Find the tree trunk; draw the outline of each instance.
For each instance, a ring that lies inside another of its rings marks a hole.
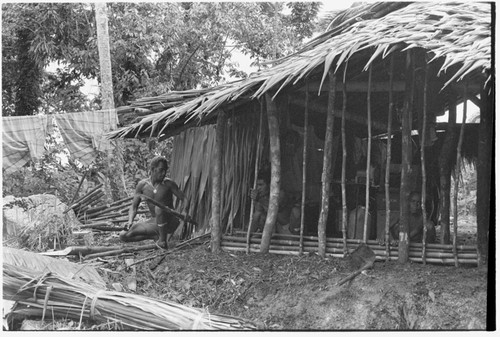
[[[480,123],[479,128],[478,156],[477,167],[477,200],[476,204],[477,220],[477,240],[479,255],[481,263],[488,263],[488,258],[489,238],[495,240],[494,233],[491,237],[489,234],[490,218],[491,184],[492,155],[493,135],[493,115],[491,89],[491,82],[486,88],[481,91]],[[494,220],[491,225],[495,226]]]
[[[333,69],[329,68],[329,91],[327,111],[326,129],[322,177],[322,202],[318,225],[318,253],[321,257],[325,257],[326,251],[326,225],[328,218],[330,189],[332,160],[333,138],[334,116],[334,106],[336,90],[336,78]]]
[[[411,171],[412,148],[411,139],[412,120],[413,100],[414,79],[412,54],[409,50],[407,53],[406,88],[404,106],[402,114],[402,162],[401,179],[400,202],[400,224],[398,256],[398,261],[401,263],[407,263],[409,259],[409,195],[410,193],[409,178]]]
[[[263,105],[261,102],[260,106],[259,119],[259,127],[257,143],[254,171],[254,176],[253,189],[257,188],[258,173],[260,164],[260,157],[263,139],[263,114],[264,114],[263,110]],[[251,225],[253,221],[255,202],[252,198],[251,200],[250,213],[247,231],[247,249],[246,253],[249,254],[250,250],[250,245]]]
[[[453,161],[453,149],[456,143],[456,103],[454,94],[450,92],[449,101],[449,115],[448,126],[439,158],[440,190],[440,218],[439,222],[441,227],[440,234],[440,242],[443,244],[449,244],[450,240],[450,198],[451,176],[451,164]]]
[[[214,254],[221,250],[221,237],[222,233],[221,228],[221,202],[222,180],[222,166],[223,150],[224,132],[227,118],[224,112],[220,111],[217,119],[215,148],[214,153],[214,162],[212,174],[212,206],[211,204],[212,213],[210,221],[211,233],[211,250]]]
[[[100,66],[101,91],[102,109],[107,110],[111,110],[115,108],[114,103],[111,60],[108,27],[107,10],[107,6],[105,2],[95,2],[97,36]],[[113,149],[107,155],[107,175],[110,185],[105,189],[110,192],[110,196],[113,201],[119,200],[126,196],[126,186],[123,169],[124,163],[122,152],[117,140],[115,139]]]
[[[105,2],[95,2],[97,36],[100,66],[101,92],[102,105],[103,109],[114,109],[113,89],[110,52],[108,28],[107,10],[107,6]]]
[[[281,176],[281,169],[280,146],[278,113],[276,103],[272,100],[271,95],[266,93],[265,95],[268,119],[270,148],[271,174],[269,205],[261,242],[260,251],[261,253],[265,253],[269,252],[270,243],[271,237],[274,231],[278,213]]]

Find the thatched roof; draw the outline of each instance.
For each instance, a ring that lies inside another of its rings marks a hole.
[[[139,122],[111,133],[110,137],[170,136],[190,127],[214,122],[216,112],[220,109],[231,109],[259,98],[266,93],[271,93],[273,97],[293,86],[303,85],[303,80],[314,75],[318,78],[318,95],[328,80],[327,74],[330,67],[340,72],[346,64],[354,69],[346,75],[348,80],[358,79],[370,65],[379,65],[378,73],[374,73],[374,78],[387,76],[384,60],[390,54],[404,55],[404,51],[412,49],[425,50],[428,64],[436,66],[435,76],[442,78],[442,88],[446,87],[465,79],[480,86],[491,79],[491,15],[492,5],[488,3],[453,2],[441,3],[430,2],[402,3],[384,3],[356,6],[340,13],[334,18],[328,31],[307,43],[301,50],[280,60],[274,61],[273,66],[251,75],[246,79],[225,84],[211,89],[197,97],[188,100],[183,103],[146,117]]]

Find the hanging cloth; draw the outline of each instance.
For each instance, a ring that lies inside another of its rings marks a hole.
[[[110,141],[105,138],[105,134],[110,131],[116,129],[118,123],[118,119],[115,109],[107,110],[84,112],[60,114],[54,116],[65,143],[71,155],[87,166],[91,164],[95,159],[97,155],[96,150],[104,152],[111,150],[112,148]]]
[[[31,160],[39,159],[44,154],[44,145],[46,137],[48,120],[48,115],[36,115],[34,116],[25,116],[3,117],[2,120],[3,124],[2,133],[3,168],[5,168],[6,173],[10,173],[23,166]]]

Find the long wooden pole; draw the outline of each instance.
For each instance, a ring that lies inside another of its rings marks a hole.
[[[429,67],[426,63],[425,70],[424,80],[423,105],[423,112],[422,127],[420,147],[421,167],[422,178],[421,193],[421,202],[423,222],[422,252],[422,261],[425,266],[426,263],[426,250],[427,228],[427,221],[426,198],[426,180],[425,157],[426,128],[427,126],[427,99],[428,79]]]
[[[253,189],[255,190],[257,186],[258,174],[260,163],[260,153],[262,145],[261,146],[262,141],[263,123],[263,99],[260,103],[259,125],[259,129],[258,134],[256,154],[254,172],[254,176]],[[251,225],[253,221],[255,203],[253,199],[251,199],[250,211],[250,215],[248,227],[247,232],[247,255],[250,251],[250,245]]]
[[[347,247],[347,210],[346,187],[346,174],[347,152],[346,142],[345,123],[345,117],[347,106],[347,87],[346,83],[347,63],[344,69],[342,93],[343,91],[343,101],[341,121],[342,152],[342,162],[341,183],[342,205],[342,227],[343,249],[344,256],[347,256],[348,252]]]
[[[224,138],[224,133],[226,121],[226,115],[224,111],[220,111],[217,118],[216,135],[216,140],[214,154],[214,161],[212,173],[212,213],[210,221],[211,233],[211,250],[214,254],[220,251],[221,231],[221,215],[220,211],[221,205],[222,175],[223,142]]]
[[[371,95],[372,73],[372,65],[370,65],[368,72],[368,80],[367,103],[367,125],[368,135],[367,144],[366,177],[365,202],[364,224],[363,241],[366,242],[368,238],[368,217],[370,209],[369,206],[370,194],[369,196],[370,188],[370,184],[371,176],[370,172],[371,160],[371,144],[372,140],[371,123]]]
[[[336,90],[336,76],[331,68],[329,70],[329,91],[327,111],[326,131],[323,162],[322,179],[322,198],[321,209],[318,224],[318,253],[321,257],[325,257],[326,251],[326,226],[329,208],[329,202],[331,175],[333,140],[334,114],[334,106]]]
[[[393,90],[394,78],[394,54],[391,54],[389,76],[390,87],[389,92],[388,122],[387,131],[387,147],[385,179],[385,207],[386,211],[385,232],[385,236],[386,256],[389,261],[390,241],[390,233],[389,235],[390,227],[390,216],[391,212],[390,207],[390,170],[392,151],[392,118],[394,106]]]
[[[467,82],[464,82],[464,91],[463,98],[464,96],[462,122],[460,132],[457,148],[456,163],[454,174],[454,194],[453,198],[454,206],[454,219],[453,223],[454,227],[453,238],[453,252],[455,260],[455,266],[458,267],[458,263],[457,247],[456,249],[457,243],[458,219],[458,197],[459,179],[459,175],[461,167],[461,153],[464,135],[465,126],[467,113],[467,98],[466,100],[468,90],[467,86]]]
[[[305,107],[304,116],[304,129],[303,152],[302,179],[302,199],[301,199],[300,236],[299,253],[302,254],[303,250],[303,238],[304,230],[305,210],[306,192],[307,170],[307,158],[308,136],[309,112],[309,105],[308,107],[309,99],[309,82],[307,78],[306,81]]]
[[[410,194],[409,177],[411,170],[412,146],[411,141],[412,119],[413,100],[414,80],[414,74],[413,59],[411,50],[408,50],[406,60],[406,84],[407,84],[405,96],[402,120],[402,160],[401,179],[400,202],[400,221],[399,244],[399,263],[408,263],[409,241],[409,192]]]
[[[495,222],[492,217],[495,214],[490,214],[490,205],[493,197],[491,191],[493,187],[491,178],[492,176],[492,158],[494,158],[493,146],[494,128],[494,115],[495,111],[494,106],[494,98],[495,90],[492,81],[487,81],[480,91],[480,117],[478,141],[477,182],[477,194],[476,198],[477,220],[477,231],[478,265],[485,264],[490,265],[489,260],[495,262],[495,259],[491,260],[489,256],[489,244],[495,245],[495,238],[490,229],[494,229]]]

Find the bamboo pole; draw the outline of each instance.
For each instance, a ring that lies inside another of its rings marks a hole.
[[[119,200],[110,204],[102,205],[91,209],[87,211],[87,215],[89,215],[100,211],[107,210],[105,209],[109,210],[114,207],[119,206],[121,205],[122,206],[114,209],[118,209],[122,207],[130,207],[129,206],[129,204],[123,205],[122,205],[124,202],[128,202],[132,200],[134,198],[132,197],[126,197],[126,198]]]
[[[96,185],[93,189],[86,194],[75,201],[70,207],[70,209],[76,207],[81,204],[81,203],[92,195],[104,185],[100,183],[101,184]]]
[[[307,157],[308,135],[309,113],[309,105],[308,107],[309,99],[309,82],[306,77],[306,89],[305,100],[304,123],[304,129],[303,152],[302,175],[302,194],[301,201],[300,234],[300,248],[299,253],[302,254],[303,248],[303,237],[304,231],[305,211],[306,191],[307,171]]]
[[[426,127],[427,127],[427,101],[428,77],[429,67],[426,63],[425,70],[424,80],[423,105],[423,112],[422,129],[420,143],[421,172],[422,176],[421,195],[421,202],[423,222],[422,252],[422,261],[425,266],[426,263],[426,250],[427,228],[427,221],[426,198],[426,182],[425,155]]]
[[[334,108],[336,89],[335,91],[336,83],[336,75],[331,67],[329,70],[329,91],[327,111],[326,131],[323,162],[322,179],[322,198],[321,209],[318,224],[318,253],[321,257],[325,257],[326,231],[326,225],[328,216],[331,174],[331,169],[333,141],[334,113]]]
[[[426,260],[428,263],[438,263],[452,265],[454,262],[453,253],[430,252]],[[271,242],[269,253],[273,254],[290,255],[299,255],[299,247],[286,247],[273,242]],[[223,250],[230,251],[246,251],[246,243],[230,242],[223,240],[221,246]],[[459,255],[459,262],[461,263],[473,265],[477,263],[477,253],[465,253]],[[325,255],[341,258],[344,257],[342,244],[337,247],[327,245]],[[387,260],[387,255],[384,248],[379,246],[379,249],[372,249],[376,256],[376,260],[382,261]],[[422,262],[420,250],[413,250],[409,252],[409,260],[415,262]],[[250,253],[259,253],[259,245],[257,240],[250,245]],[[315,253],[317,248],[313,245],[305,245],[303,250],[307,253]],[[398,253],[396,249],[390,251],[389,260],[398,260]],[[353,245],[349,249],[349,253],[351,253],[355,250],[357,246]]]
[[[230,157],[233,161],[231,164],[233,168],[233,183],[231,184],[232,194],[234,196],[236,195],[236,191],[237,185],[235,182],[235,180],[241,181],[239,176],[239,166],[237,163],[238,158],[237,153],[237,149],[235,144],[239,144],[237,137],[235,111],[234,106],[231,111],[231,117],[233,121],[232,123],[228,123],[228,127],[230,124],[232,129],[227,132],[231,132],[232,141],[228,142],[232,151],[232,155]],[[240,201],[234,197],[227,201],[231,204],[229,213],[228,222],[229,222],[226,227],[226,231],[232,232],[234,224],[234,211],[236,203]],[[227,175],[224,171],[223,173],[223,178]],[[223,170],[225,170],[226,165],[223,165]]]
[[[341,120],[341,126],[342,148],[342,158],[341,181],[342,209],[342,227],[343,249],[344,247],[343,253],[345,257],[347,254],[347,209],[346,186],[346,174],[347,152],[346,143],[345,122],[345,118],[347,106],[347,87],[346,82],[347,62],[344,68],[343,83],[342,91],[343,95],[343,100]]]
[[[467,114],[467,99],[468,83],[464,81],[464,91],[463,95],[464,99],[463,106],[463,112],[462,121],[457,148],[456,163],[454,174],[454,194],[453,198],[454,206],[454,219],[453,223],[454,227],[453,238],[453,250],[455,261],[455,268],[459,265],[456,246],[457,244],[458,220],[458,202],[459,174],[461,167],[461,153],[464,135],[465,126]]]
[[[72,205],[77,196],[84,181],[89,171],[90,170],[86,170],[83,175],[76,190],[74,195],[69,203],[71,205]],[[68,209],[63,212],[65,213],[70,210]]]
[[[113,211],[117,211],[125,209],[128,209],[129,205],[125,204],[121,204],[123,205],[118,205],[103,209],[103,210],[96,211],[93,209],[88,210],[86,213],[88,217],[97,217],[104,214],[107,214]]]
[[[411,141],[412,119],[413,100],[414,80],[414,71],[413,56],[411,50],[408,50],[406,57],[406,89],[404,103],[402,122],[402,162],[401,179],[400,202],[400,221],[399,244],[399,263],[408,263],[409,233],[409,195],[410,191],[409,182],[409,176],[411,172],[411,156],[412,146]]]
[[[367,241],[368,227],[368,217],[370,209],[369,204],[370,195],[369,197],[371,174],[370,176],[371,156],[371,141],[372,143],[371,134],[372,136],[371,127],[371,98],[372,76],[372,65],[370,65],[368,72],[368,79],[367,102],[367,123],[368,135],[367,144],[366,177],[365,202],[364,224],[363,241],[365,242]]]
[[[379,256],[392,257],[398,257],[398,247],[392,245],[388,254],[384,247],[375,242],[371,242],[366,245]],[[427,257],[452,258],[454,257],[451,244],[448,248],[442,249],[430,249],[427,253]],[[294,240],[288,240],[284,238],[275,238],[271,239],[270,244],[274,246],[294,247],[299,249],[299,241],[297,235]],[[230,237],[224,236],[222,240],[222,246],[229,246],[233,245],[244,247],[246,244],[244,237]],[[344,253],[344,245],[339,239],[338,242],[327,242],[326,247],[326,252]],[[474,247],[467,247],[470,249],[457,252],[459,258],[477,259],[477,253],[474,249]],[[304,241],[303,251],[307,252],[316,252],[317,241]],[[421,257],[421,247],[411,246],[409,252],[409,257]],[[353,251],[359,246],[359,243],[349,242],[347,245],[348,254]],[[258,245],[260,244],[260,238],[252,237],[251,240],[251,244]]]
[[[103,190],[97,190],[87,195],[85,199],[79,202],[76,207],[72,207],[77,213],[81,213],[83,212],[91,206],[91,204],[94,200],[98,200],[102,198],[105,194]]]
[[[393,88],[394,82],[394,54],[391,54],[390,62],[389,79],[390,84],[389,95],[388,119],[387,134],[387,151],[386,160],[385,183],[385,207],[386,211],[385,228],[385,240],[386,250],[387,256],[389,256],[390,238],[390,211],[391,213],[390,204],[390,169],[392,154],[392,118],[394,106]]]
[[[214,154],[214,162],[212,174],[212,213],[210,221],[211,233],[211,249],[212,253],[219,252],[220,248],[221,234],[221,215],[220,211],[221,205],[222,183],[222,170],[223,150],[224,132],[227,118],[225,112],[221,110],[218,114],[216,130],[216,138]]]
[[[427,243],[427,248],[431,250],[447,249],[451,251],[453,247],[451,244]],[[273,234],[271,239],[280,238],[284,238],[295,239],[298,243],[299,239],[299,236],[290,234]],[[463,251],[475,251],[477,250],[476,246],[461,245],[457,245],[457,249]],[[343,244],[343,238],[335,238],[327,237],[326,242],[329,243],[336,243]],[[422,247],[422,242],[410,242],[409,248],[411,249],[415,248],[421,251]],[[347,239],[347,244],[354,244],[358,245],[365,242],[360,239]],[[304,236],[305,243],[307,240],[317,242],[319,237],[315,236]],[[236,231],[235,234],[238,236],[231,236],[234,238],[244,238],[245,232]],[[381,246],[378,241],[374,240],[367,240],[367,244],[370,245]],[[251,239],[255,238],[259,239],[262,237],[262,233],[254,233]],[[391,245],[391,249],[393,248]],[[239,236],[237,235],[242,234]]]
[[[257,143],[256,155],[254,171],[254,176],[253,189],[255,190],[257,186],[258,174],[259,167],[260,163],[260,153],[262,145],[262,141],[263,135],[262,136],[263,128],[263,112],[264,108],[263,104],[263,100],[261,100],[260,104],[259,127]],[[251,198],[250,213],[249,222],[247,232],[247,242],[248,246],[247,255],[249,252],[249,246],[251,231],[251,225],[253,221],[253,216],[255,205],[255,201]]]

